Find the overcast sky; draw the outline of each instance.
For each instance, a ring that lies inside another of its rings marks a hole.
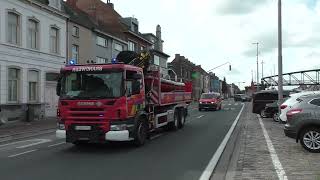
[[[261,60],[265,61],[264,68],[264,76],[271,75],[275,66],[277,75],[277,0],[151,0],[110,0],[114,4],[116,9],[123,17],[132,16],[136,17],[139,21],[139,25],[141,33],[146,33],[150,32],[155,33],[156,25],[160,24],[162,28],[162,37],[164,41],[164,51],[171,56],[168,62],[172,61],[176,53],[180,54],[197,64],[200,64],[206,71],[225,62],[230,61],[232,65],[232,71],[228,73],[228,66],[218,69],[214,72],[221,78],[226,77],[228,83],[235,82],[246,82],[247,86],[251,81],[252,75],[251,71],[256,72],[256,46],[251,43],[255,42],[259,42],[260,49],[259,54],[260,61],[259,68],[260,78],[261,76]],[[284,72],[312,69],[316,68],[320,68],[320,53],[319,49],[320,35],[320,3],[315,0],[282,0],[283,6],[283,45],[284,43],[283,56]]]

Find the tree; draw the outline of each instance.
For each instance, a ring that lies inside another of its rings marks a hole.
[[[226,84],[226,79],[224,76],[224,79],[222,83],[222,92],[223,94],[227,94],[228,90],[227,83]]]

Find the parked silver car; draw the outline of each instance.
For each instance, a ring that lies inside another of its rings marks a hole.
[[[307,94],[309,95],[304,95],[298,98],[298,103],[294,104],[292,108],[287,112],[287,123],[285,126],[284,131],[286,136],[296,139],[297,142],[300,141],[301,145],[307,150],[311,152],[320,152],[320,94]]]

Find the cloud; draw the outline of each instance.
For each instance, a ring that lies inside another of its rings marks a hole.
[[[159,23],[162,27],[162,37],[164,41],[164,52],[170,55],[169,62],[174,58],[174,54],[178,53],[186,57],[196,64],[201,64],[205,71],[229,61],[231,62],[233,71],[229,72],[227,66],[215,70],[215,73],[222,79],[225,75],[229,82],[236,82],[245,81],[250,84],[252,77],[251,70],[256,71],[256,48],[253,42],[259,42],[259,59],[265,61],[264,68],[264,76],[273,74],[273,69],[277,72],[277,48],[278,44],[277,35],[277,0],[154,0],[151,5],[148,0],[131,1],[133,0],[112,0],[119,13],[125,17],[134,15],[138,18],[140,31],[144,33],[155,31],[155,26]],[[284,72],[289,72],[315,68],[320,65],[319,60],[320,36],[318,35],[320,31],[320,2],[315,4],[311,2],[315,0],[284,0],[283,5],[283,64]],[[261,64],[259,64],[260,70],[261,74]]]
[[[246,14],[255,11],[257,8],[258,7],[266,3],[268,1],[266,0],[223,0],[225,1],[221,1],[217,8],[217,13],[221,15],[235,15]]]

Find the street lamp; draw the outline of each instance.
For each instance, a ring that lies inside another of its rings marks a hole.
[[[227,63],[222,64],[207,71],[209,73],[211,71],[223,66],[227,64],[229,64],[229,71],[231,71],[231,63],[229,62],[225,62]]]
[[[257,61],[256,59],[257,63],[256,61],[257,65],[257,91],[259,91],[259,60],[258,62],[259,58],[258,55],[259,57],[259,43],[257,42],[255,43],[251,43],[257,46],[255,47],[257,48],[256,51],[256,55]]]

